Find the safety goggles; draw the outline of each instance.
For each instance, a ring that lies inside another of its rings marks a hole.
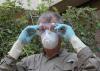
[[[62,28],[59,30],[55,30],[56,24],[57,23],[40,23],[38,31],[39,36],[40,35],[46,31],[47,30],[54,32],[61,35],[64,31],[64,28]]]
[[[55,24],[51,23],[50,24],[48,23],[41,23],[39,26],[39,30],[40,32],[44,32],[46,30],[53,31],[54,32],[55,31],[54,26],[55,28]]]

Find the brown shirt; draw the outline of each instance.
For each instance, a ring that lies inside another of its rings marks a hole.
[[[93,55],[90,49],[88,47],[83,49],[76,55],[75,53],[69,53],[64,49],[55,57],[51,59],[48,59],[43,53],[39,54],[36,54],[26,57],[16,64],[14,63],[17,63],[13,61],[16,61],[8,57],[5,57],[5,58],[1,60],[0,71],[100,71],[100,59]]]

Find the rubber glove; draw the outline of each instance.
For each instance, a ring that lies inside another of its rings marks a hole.
[[[15,59],[19,59],[18,58],[20,55],[25,44],[29,43],[32,39],[37,33],[36,34],[36,30],[38,30],[39,26],[37,25],[30,25],[32,26],[27,26],[21,33],[19,36],[18,40],[15,42],[11,49],[8,53],[8,55]]]
[[[32,26],[27,26],[21,33],[19,36],[18,40],[22,42],[22,44],[26,44],[30,42],[32,39],[37,33],[36,32],[39,28],[39,26],[37,25],[30,25]]]
[[[75,34],[75,33],[72,28],[71,26],[64,24],[58,24],[55,26],[55,30],[59,32],[61,31],[59,30],[64,30],[64,32],[61,32],[61,35],[65,38],[63,39],[68,39],[71,43],[73,47],[77,53],[84,48],[87,47]]]
[[[64,24],[57,24],[55,28],[55,29],[58,33],[60,30],[64,30],[64,32],[61,32],[62,36],[66,39],[70,39],[69,40],[74,36],[75,36],[75,34],[71,26]]]

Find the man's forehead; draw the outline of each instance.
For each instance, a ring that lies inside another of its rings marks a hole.
[[[39,24],[50,24],[55,25],[56,24],[56,20],[52,20],[48,22],[48,19],[44,18],[42,19],[41,19]]]
[[[41,20],[40,18],[40,23],[44,23],[47,22],[47,18],[42,18]]]
[[[53,23],[57,22],[57,18],[53,16],[49,18],[45,18],[45,17],[40,19],[40,23]]]

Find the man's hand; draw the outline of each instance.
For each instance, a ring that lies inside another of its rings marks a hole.
[[[68,39],[71,43],[73,47],[76,51],[77,52],[78,52],[82,49],[86,47],[87,47],[75,34],[71,26],[63,24],[57,24],[55,28],[55,30],[60,31],[60,30],[64,30],[64,32],[60,34],[65,38],[63,39]]]
[[[29,43],[33,37],[37,34],[36,31],[37,29],[38,31],[39,26],[37,25],[30,25],[32,26],[27,26],[21,33],[18,39],[14,44],[11,49],[8,53],[8,56],[9,54],[12,58],[17,59],[18,59],[18,58],[20,55],[22,51],[22,47],[23,48],[25,44]]]
[[[30,25],[32,26],[27,26],[21,33],[19,36],[18,40],[25,44],[29,43],[32,39],[37,33],[36,32],[39,28],[39,26],[37,25]]]
[[[69,40],[74,36],[75,36],[75,34],[71,26],[64,24],[57,24],[55,28],[55,30],[60,31],[60,30],[64,30],[64,32],[61,32],[62,36],[66,39],[70,39]]]

